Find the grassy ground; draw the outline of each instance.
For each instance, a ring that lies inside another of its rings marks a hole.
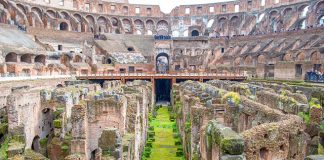
[[[175,124],[175,122],[171,122],[170,120],[170,116],[168,110],[169,109],[166,106],[162,107],[157,111],[157,115],[156,119],[152,120],[150,124],[154,126],[155,136],[155,142],[152,143],[152,150],[150,158],[147,159],[150,160],[182,160],[185,158],[181,157],[177,157],[176,154],[178,146],[175,145],[176,140],[173,135],[173,127]]]
[[[7,160],[8,159],[7,156],[7,152],[8,148],[9,138],[7,137],[2,145],[1,143],[0,146],[0,160]]]

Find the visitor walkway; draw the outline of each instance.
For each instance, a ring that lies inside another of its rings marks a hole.
[[[146,159],[149,160],[184,160],[183,155],[184,154],[177,156],[177,153],[179,147],[182,151],[182,145],[176,145],[176,142],[178,142],[181,140],[178,138],[174,138],[174,133],[173,129],[175,126],[175,122],[170,121],[170,115],[168,109],[168,107],[164,106],[157,110],[157,117],[150,122],[150,126],[154,126],[155,137],[154,135],[155,140],[152,144],[151,152],[150,157]]]
[[[170,79],[175,80],[179,79],[190,80],[201,80],[199,81],[216,79],[225,80],[245,80],[246,76],[243,74],[223,73],[168,73],[164,74],[152,73],[101,73],[103,74],[98,74],[80,75],[76,75],[77,79],[82,80],[123,80],[121,81],[128,80],[136,80],[134,79],[143,80],[164,79]]]

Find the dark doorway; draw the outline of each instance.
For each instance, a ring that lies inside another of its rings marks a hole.
[[[35,152],[39,152],[40,150],[40,142],[39,144],[40,137],[39,136],[35,136],[32,143],[31,149],[35,151]]]
[[[156,102],[161,102],[165,101],[170,102],[171,83],[171,79],[157,79],[156,81],[155,79],[155,84],[156,98]]]
[[[68,30],[68,24],[64,22],[60,23],[60,27],[59,25],[60,30],[64,31]]]
[[[193,30],[191,34],[191,36],[199,36],[199,32],[197,30]]]

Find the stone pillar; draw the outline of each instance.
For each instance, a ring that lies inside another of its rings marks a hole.
[[[122,140],[119,132],[117,128],[107,128],[105,129],[104,129],[98,142],[99,146],[102,150],[102,155],[104,158],[108,158],[121,159],[122,157]]]

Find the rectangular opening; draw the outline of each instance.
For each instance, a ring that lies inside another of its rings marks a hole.
[[[98,10],[99,12],[103,12],[103,4],[99,4],[98,6]]]
[[[224,53],[225,52],[225,48],[221,48],[221,53]]]
[[[60,0],[59,3],[59,5],[64,6],[64,0]]]
[[[197,7],[197,13],[200,14],[202,13],[202,7]]]
[[[222,12],[226,12],[226,5],[222,5]]]
[[[90,3],[86,3],[85,6],[85,11],[90,12]]]
[[[133,66],[129,66],[128,70],[130,74],[131,73],[134,73],[135,71],[135,67]]]
[[[296,77],[301,77],[302,75],[302,71],[303,73],[302,68],[302,64],[296,64],[295,67],[296,75],[295,73]]]
[[[138,7],[136,7],[135,12],[137,14],[141,13],[140,12],[140,8]]]
[[[190,8],[186,8],[185,10],[185,14],[190,14]]]
[[[150,15],[152,14],[152,9],[151,8],[147,8],[147,14]]]
[[[120,68],[119,71],[121,73],[126,73],[126,69],[124,68]]]
[[[181,66],[179,65],[175,65],[175,70],[178,71],[180,70]]]
[[[61,51],[63,50],[63,46],[62,45],[58,45],[58,50]]]
[[[214,9],[215,9],[212,5],[210,8],[209,6],[209,11],[210,13],[214,13]]]

